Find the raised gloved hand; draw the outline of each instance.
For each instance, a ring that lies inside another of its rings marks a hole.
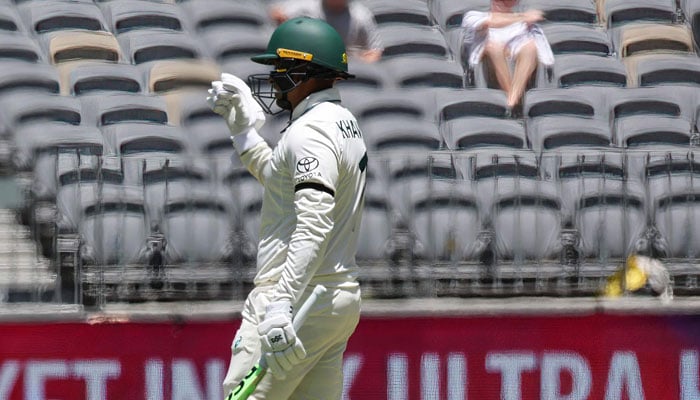
[[[251,90],[245,82],[236,76],[225,73],[221,73],[221,81],[212,81],[212,88],[208,90],[209,95],[207,101],[214,112],[222,116],[226,121],[233,136],[248,132],[252,128],[259,130],[265,124],[265,116],[263,110],[253,97]]]
[[[303,345],[296,335],[292,322],[293,310],[290,301],[278,301],[269,304],[266,309],[265,319],[258,325],[258,332],[260,336],[262,347],[262,351],[268,366],[270,372],[278,379],[284,379],[289,371],[306,357],[306,352]]]

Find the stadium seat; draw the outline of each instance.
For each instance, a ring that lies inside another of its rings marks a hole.
[[[639,54],[652,53],[678,53],[682,54],[695,53],[695,49],[693,43],[692,33],[688,27],[684,25],[679,25],[648,23],[630,23],[609,31],[617,52],[620,57],[626,57]]]
[[[501,119],[490,117],[469,116],[454,118],[440,124],[440,130],[448,149],[457,150],[473,150],[484,147],[491,147],[500,148],[501,152],[507,149],[522,149],[526,147],[526,142],[525,131],[522,122],[518,121]]]
[[[69,30],[108,31],[104,16],[99,8],[94,3],[85,1],[52,1],[48,2],[39,0],[26,1],[19,5],[18,9],[23,18],[26,25],[30,30],[38,34],[42,34],[54,31]]]
[[[59,77],[57,71],[53,66],[45,64],[39,64],[11,61],[0,62],[0,68],[3,72],[0,75],[0,96],[4,96],[16,90],[29,90],[37,92],[41,91],[52,93],[59,93]]]
[[[417,240],[422,244],[423,256],[429,260],[454,260],[458,261],[473,259],[475,255],[470,252],[480,229],[479,212],[476,201],[467,182],[460,180],[433,180],[429,186],[422,189],[414,197],[412,208],[411,229],[416,235]]]
[[[82,247],[81,254],[84,264],[105,266],[138,263],[142,264],[146,263],[147,245],[147,238],[150,232],[145,215],[143,200],[143,192],[141,188],[130,186],[106,186],[94,203],[85,205],[79,227],[79,231],[82,241]]]
[[[561,0],[553,2],[546,0],[522,0],[518,5],[520,10],[524,11],[533,9],[543,11],[544,15],[544,21],[547,23],[568,23],[593,24],[597,23],[597,12],[594,2],[589,0],[584,1],[578,0]]]
[[[230,192],[230,197],[234,199],[237,212],[236,220],[240,221],[240,225],[237,230],[242,236],[243,246],[255,249],[258,245],[260,230],[260,211],[262,206],[263,192],[263,187],[240,163],[234,164],[229,160],[221,160],[226,162],[220,165],[223,167],[218,173],[219,180],[220,184]]]
[[[675,87],[661,86],[657,87],[627,88],[610,92],[609,102],[614,131],[618,131],[617,123],[626,118],[638,115],[659,115],[676,118],[680,118],[691,123],[694,118],[694,89],[690,87],[679,86]]]
[[[65,96],[79,96],[89,94],[114,92],[145,93],[145,88],[142,71],[134,65],[128,64],[117,64],[104,62],[84,61],[75,61],[73,62],[64,62],[57,66],[61,79],[61,94]]]
[[[700,51],[700,2],[695,1],[691,0],[682,0],[681,2],[685,17],[686,17],[691,27],[693,33],[694,41],[696,46],[696,50]]]
[[[204,56],[201,44],[194,36],[182,31],[170,31],[150,28],[152,29],[142,29],[129,31],[116,36],[124,53],[129,61],[135,64],[141,64],[151,61],[173,59],[198,59]]]
[[[81,105],[79,101],[73,98],[60,96],[55,94],[42,92],[36,93],[25,91],[9,96],[4,96],[0,98],[0,136],[8,138],[14,137],[14,130],[23,125],[45,121],[52,121],[61,122],[72,125],[80,125],[82,120],[81,113]]]
[[[596,119],[609,122],[609,115],[607,101],[611,88],[602,87],[578,86],[569,88],[556,88],[534,89],[525,93],[523,104],[524,115],[527,123],[534,122],[537,118],[556,115],[583,117]]]
[[[382,60],[388,59],[399,56],[427,56],[445,60],[450,58],[451,56],[445,39],[438,29],[426,26],[414,25],[386,24],[378,27],[377,32],[382,42],[384,49],[382,56]]]
[[[543,30],[552,50],[555,55],[563,54],[576,53],[588,54],[600,56],[611,56],[613,53],[613,46],[608,36],[605,31],[592,26],[553,23],[544,25]]]
[[[440,87],[459,89],[464,87],[464,73],[460,64],[454,61],[448,61],[434,58],[416,57],[396,57],[383,62],[384,66],[390,73],[394,80],[396,86],[403,88]]]
[[[166,158],[175,157],[179,154],[185,153],[189,150],[186,144],[186,136],[180,128],[172,126],[140,122],[123,122],[115,124],[108,125],[101,128],[105,141],[107,155],[142,158],[146,156],[150,158]]]
[[[69,31],[58,31],[45,34],[40,37],[40,42],[52,64],[58,64],[78,60],[95,60],[111,62],[122,62],[126,61],[119,45],[116,39],[110,32],[98,31],[83,31],[71,30]]]
[[[349,59],[348,71],[355,76],[355,78],[346,80],[339,81],[336,86],[342,90],[349,87],[358,88],[371,88],[375,89],[392,87],[395,83],[392,73],[381,63],[365,63]],[[269,68],[265,71],[269,73]]]
[[[615,86],[622,87],[626,85],[627,78],[625,68],[621,61],[612,57],[603,57],[586,54],[566,54],[555,56],[555,61],[552,72],[552,77],[551,81],[546,77],[540,76],[537,88],[550,87],[568,87],[584,85],[605,86]]]
[[[369,151],[396,152],[402,153],[407,152],[426,152],[439,150],[442,140],[435,123],[431,121],[407,119],[399,117],[392,117],[388,116],[381,119],[376,119],[361,123],[361,128]]]
[[[436,107],[440,124],[446,123],[453,119],[464,117],[483,117],[504,118],[506,111],[506,97],[503,91],[495,89],[468,89],[464,90],[441,90],[436,93]]]
[[[206,99],[207,95],[206,90],[199,90],[185,89],[183,90],[175,90],[164,94],[160,96],[165,102],[167,107],[168,123],[172,125],[187,127],[212,120],[223,120],[219,115],[213,112]]]
[[[219,65],[212,61],[208,60],[186,60],[162,60],[145,63],[139,66],[144,72],[148,90],[151,93],[162,93],[174,90],[195,88],[196,89],[206,89],[211,87],[211,82],[220,79],[221,69]]]
[[[18,12],[16,8],[8,4],[0,4],[0,32],[4,33],[8,33],[25,34],[26,30]]]
[[[671,0],[642,0],[631,3],[625,0],[598,0],[601,7],[602,14],[600,16],[601,22],[609,28],[616,27],[628,22],[651,21],[656,21],[670,23],[674,23],[676,16],[676,8],[675,1]]]
[[[446,31],[460,27],[463,17],[466,12],[471,10],[482,11],[488,11],[490,8],[490,0],[437,0],[429,2],[431,12],[439,26]]]
[[[85,125],[92,126],[104,126],[134,121],[151,123],[156,124],[167,124],[168,120],[166,104],[163,99],[155,96],[146,96],[141,94],[123,93],[116,92],[107,94],[96,94],[84,95],[80,97],[83,110],[83,120]]]
[[[264,53],[267,48],[267,43],[271,33],[268,29],[251,29],[247,27],[242,28],[238,27],[220,27],[208,29],[204,32],[199,34],[203,44],[208,50],[209,55],[220,63],[224,63],[230,60],[244,60],[251,63],[250,57],[255,55]]]
[[[696,86],[700,85],[700,59],[694,55],[649,54],[632,57],[626,59],[628,86],[632,87],[639,86],[674,85],[692,85]]]
[[[380,0],[378,1],[368,2],[367,5],[374,16],[377,25],[398,23],[401,24],[412,24],[428,26],[432,25],[430,12],[425,1],[421,0],[405,0],[399,3],[391,0]]]
[[[614,134],[614,142],[621,147],[635,148],[652,147],[665,145],[676,146],[689,146],[690,142],[691,125],[690,121],[680,118],[651,114],[653,115],[633,115],[626,117],[617,119]]]
[[[391,207],[386,192],[386,188],[384,184],[368,179],[365,194],[364,210],[361,223],[356,256],[359,260],[383,260],[387,258],[389,249],[388,247],[392,232],[392,228]]]
[[[700,195],[697,182],[700,182],[700,165],[695,160],[695,153],[689,151],[684,154],[680,152],[661,155],[650,160],[645,171],[645,175],[649,189],[649,203],[654,225],[658,230],[668,248],[668,257],[694,259],[700,255],[700,246],[697,242],[700,238],[700,232],[697,228],[700,216],[700,211],[697,206]]]
[[[584,117],[559,115],[550,115],[537,118],[527,124],[527,137],[531,148],[538,153],[555,150],[561,150],[570,151],[574,148],[606,148],[612,144],[612,135],[608,121]]]
[[[635,250],[636,243],[646,229],[646,211],[644,201],[644,192],[640,184],[628,180],[623,190],[603,188],[596,188],[581,194],[577,203],[576,216],[576,228],[580,234],[581,240],[581,248],[583,256],[594,261],[605,263],[618,262]]]
[[[116,34],[120,34],[132,30],[148,28],[157,28],[167,30],[182,31],[185,24],[183,23],[184,16],[180,7],[173,4],[160,3],[148,1],[128,0],[112,0],[100,4],[108,26],[110,31]]]
[[[5,33],[4,31],[0,31],[0,60],[6,61],[44,62],[46,59],[43,52],[37,44],[31,37],[15,33]]]
[[[213,28],[226,27],[241,27],[258,28],[270,26],[271,22],[264,7],[261,2],[253,0],[230,1],[228,0],[191,0],[179,5],[184,9],[184,14],[188,16],[190,26],[192,30],[201,33]]]
[[[401,118],[407,120],[435,120],[434,95],[430,89],[388,89],[380,91],[366,90],[359,89],[346,96],[342,95],[346,90],[344,86],[341,90],[342,105],[351,110],[360,123],[361,129],[364,122],[376,119],[395,118]]]
[[[82,216],[82,211],[87,204],[94,204],[103,188],[107,186],[118,188],[123,185],[123,176],[119,160],[114,157],[107,157],[103,158],[80,156],[74,153],[59,153],[58,158],[56,176],[58,177],[56,197],[56,204],[58,212],[57,221],[57,227],[61,233],[72,233],[77,232]]]

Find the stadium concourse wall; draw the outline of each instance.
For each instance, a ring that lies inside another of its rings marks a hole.
[[[363,317],[347,349],[344,362],[345,381],[343,399],[427,399],[443,400],[482,399],[621,399],[688,400],[700,398],[700,299],[684,297],[665,304],[656,299],[627,297],[616,301],[596,299],[408,299],[365,302]],[[0,320],[0,398],[9,400],[80,399],[142,399],[221,400],[220,383],[228,365],[229,348],[239,321],[240,302],[214,302],[202,304],[121,305],[94,314],[66,306],[27,309],[20,305],[3,309]]]

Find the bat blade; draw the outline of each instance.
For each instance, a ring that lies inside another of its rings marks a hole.
[[[226,398],[225,400],[245,400],[251,395],[266,372],[266,368],[263,368],[259,363],[254,366],[238,385],[231,392]]]

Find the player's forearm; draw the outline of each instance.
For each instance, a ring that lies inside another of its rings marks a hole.
[[[324,259],[327,244],[326,237],[333,228],[333,221],[331,215],[334,205],[334,199],[329,193],[308,189],[297,192],[295,206],[297,213],[297,225],[290,241],[283,271],[276,288],[276,300],[290,300],[293,304],[298,301],[308,284],[316,273]]]
[[[234,137],[234,144],[240,155],[241,160],[251,174],[263,184],[265,183],[266,168],[269,164],[272,152],[270,148],[264,140],[258,141],[257,139],[251,138],[252,141],[247,144],[242,144],[238,137]]]
[[[490,28],[501,28],[510,25],[514,23],[523,22],[525,18],[524,14],[520,13],[491,13],[489,17],[480,27],[481,29]]]

